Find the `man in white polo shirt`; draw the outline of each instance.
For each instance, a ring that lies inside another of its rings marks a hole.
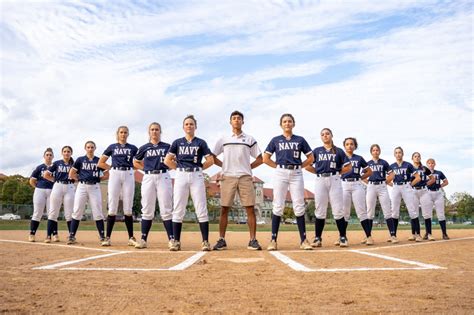
[[[244,115],[238,111],[233,111],[230,116],[230,123],[232,127],[232,135],[225,136],[218,140],[213,151],[215,164],[222,167],[223,177],[220,184],[221,194],[221,213],[219,225],[219,229],[220,237],[213,249],[216,250],[224,250],[227,246],[225,239],[225,234],[227,226],[229,209],[233,205],[236,191],[238,192],[242,206],[246,208],[248,225],[250,234],[250,240],[247,248],[251,250],[261,250],[261,247],[256,239],[256,216],[254,211],[255,199],[255,189],[253,184],[252,169],[257,167],[262,164],[262,156],[261,151],[253,137],[244,133],[241,128],[244,123]],[[223,153],[223,162],[216,157]],[[250,160],[250,156],[255,159],[251,164]]]

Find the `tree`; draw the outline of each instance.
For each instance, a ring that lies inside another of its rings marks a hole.
[[[135,216],[138,216],[141,212],[141,183],[138,183],[138,181],[135,185],[134,197],[132,209]]]
[[[465,218],[467,219],[472,217],[474,213],[474,197],[469,194],[470,193],[464,192],[457,192],[452,195],[450,199],[453,205],[455,210],[457,211],[458,217]]]
[[[32,196],[34,192],[34,190],[29,184],[22,182],[20,182],[17,187],[17,191],[13,194],[13,198],[12,200],[14,204],[31,204],[33,203]]]
[[[20,182],[17,180],[12,178],[8,178],[2,186],[1,197],[1,201],[5,202],[6,203],[13,203],[13,197],[16,192],[17,192]]]

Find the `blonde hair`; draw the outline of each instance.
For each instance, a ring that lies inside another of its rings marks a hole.
[[[126,129],[128,134],[129,134],[129,128],[126,126],[119,126],[117,129],[116,134],[116,138],[118,142],[118,135],[121,129]]]
[[[160,135],[162,131],[161,125],[157,122],[153,122],[151,123],[150,123],[148,127],[148,131],[150,131],[151,127],[155,125],[159,127],[160,131]],[[148,139],[151,140],[151,137]]]

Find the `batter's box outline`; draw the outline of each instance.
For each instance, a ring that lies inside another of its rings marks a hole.
[[[349,250],[345,251],[339,250],[338,253],[354,253],[391,261],[409,265],[411,267],[366,267],[344,268],[310,268],[280,252],[270,252],[274,257],[295,271],[306,272],[346,272],[369,271],[385,271],[408,270],[426,270],[447,269],[447,268],[431,264],[428,264],[412,260],[403,259],[390,256],[373,253],[362,250]],[[310,251],[306,251],[307,253],[311,253]]]

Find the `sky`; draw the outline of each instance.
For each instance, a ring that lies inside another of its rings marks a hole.
[[[0,173],[29,175],[36,165],[40,164],[45,147],[52,147],[59,159],[61,146],[72,145],[75,157],[84,155],[84,141],[93,140],[97,143],[96,155],[100,156],[108,145],[114,143],[117,126],[126,125],[130,128],[129,143],[140,146],[148,142],[147,127],[151,121],[161,122],[163,131],[162,140],[169,143],[183,135],[182,120],[189,113],[197,117],[197,136],[206,140],[211,149],[221,135],[230,134],[229,115],[234,109],[245,113],[244,131],[255,137],[263,152],[272,137],[282,133],[278,120],[283,113],[293,113],[296,121],[294,133],[304,137],[312,148],[322,145],[319,134],[323,127],[332,128],[335,145],[341,146],[345,137],[356,137],[360,145],[356,153],[370,160],[369,147],[376,142],[382,149],[381,158],[394,163],[393,148],[403,146],[408,162],[413,152],[420,151],[423,161],[435,157],[438,169],[444,172],[451,183],[445,189],[447,194],[464,191],[474,194],[473,131],[473,9],[471,1],[248,1],[10,1],[0,2],[0,81]],[[274,171],[263,164],[253,172],[271,188]],[[313,191],[314,175],[305,173],[305,187]],[[214,165],[208,172],[212,175],[220,170]]]

